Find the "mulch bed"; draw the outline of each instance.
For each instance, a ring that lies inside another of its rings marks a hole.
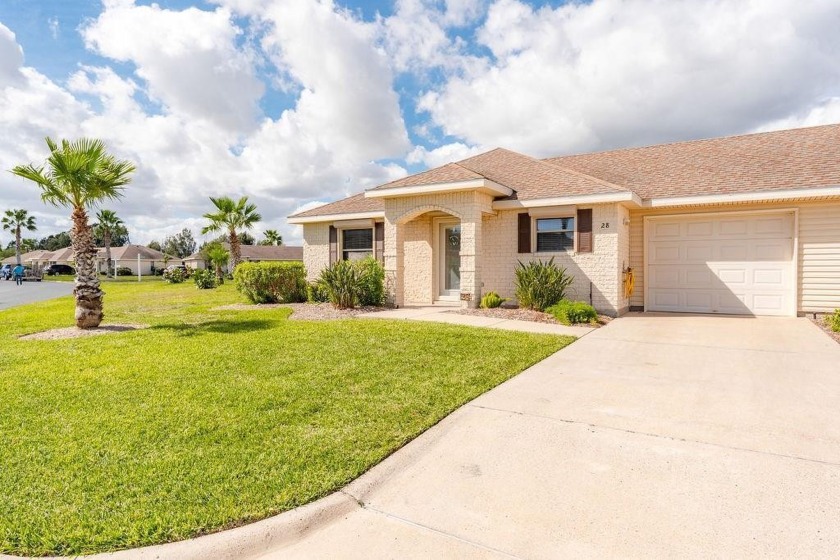
[[[480,308],[474,309],[455,309],[447,312],[457,314],[478,316],[511,320],[518,320],[554,324],[560,324],[553,316],[547,313],[521,308],[515,308],[497,307],[499,308],[484,309]],[[598,315],[598,325],[584,324],[570,325],[572,326],[591,327],[598,327],[606,324],[613,319],[604,315]]]
[[[328,303],[290,303],[268,304],[251,304],[239,303],[237,304],[227,305],[214,308],[214,310],[256,310],[282,308],[289,308],[293,310],[289,320],[330,320],[350,318],[363,314],[387,310],[387,307],[361,307],[354,309],[347,309],[343,310],[337,309]]]
[[[111,334],[148,328],[148,325],[128,324],[110,324],[88,329],[81,329],[75,326],[71,327],[61,328],[20,336],[18,340],[49,340],[68,339],[100,335]]]
[[[840,332],[836,332],[832,331],[826,323],[826,318],[829,314],[820,313],[815,314],[808,314],[809,319],[823,330],[826,334],[832,338],[840,345]]]

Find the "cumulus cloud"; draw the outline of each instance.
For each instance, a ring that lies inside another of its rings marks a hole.
[[[495,0],[477,34],[478,42],[494,53],[487,65],[451,77],[421,97],[419,105],[444,132],[473,144],[505,146],[535,155],[543,155],[741,132],[797,112],[828,91],[838,92],[840,36],[829,30],[840,21],[840,7],[836,2],[820,1],[769,0],[760,2],[609,0],[536,8],[516,0]]]
[[[242,31],[233,24],[229,10],[222,8],[211,11],[190,8],[180,11],[162,9],[158,5],[138,6],[131,1],[110,2],[98,18],[83,28],[82,34],[88,47],[109,58],[135,64],[137,75],[148,83],[149,94],[159,100],[174,112],[186,114],[198,119],[206,119],[234,131],[247,131],[255,125],[259,113],[258,102],[264,91],[264,85],[255,75],[253,58],[247,49],[240,48],[236,43]]]

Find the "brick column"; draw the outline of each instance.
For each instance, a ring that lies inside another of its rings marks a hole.
[[[482,217],[478,207],[470,208],[469,214],[463,217],[461,223],[461,248],[460,255],[461,289],[462,307],[476,308],[480,304],[481,294],[481,239]]]
[[[385,226],[384,253],[385,287],[387,300],[391,305],[404,306],[404,295],[403,276],[404,268],[403,237],[402,226],[392,221],[386,215]]]

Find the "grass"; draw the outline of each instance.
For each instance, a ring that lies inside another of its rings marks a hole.
[[[161,282],[115,283],[106,285],[106,322],[149,323],[150,329],[67,340],[21,342],[19,335],[72,324],[73,306],[69,297],[0,312],[0,532],[0,552],[29,555],[94,553],[178,540],[260,519],[317,499],[345,485],[461,405],[571,342],[568,338],[424,323],[356,320],[317,322],[287,320],[289,310],[213,311],[217,306],[242,300],[229,284],[217,290],[196,290],[192,284],[170,285]]]

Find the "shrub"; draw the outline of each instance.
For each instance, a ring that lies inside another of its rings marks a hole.
[[[833,314],[825,316],[826,323],[830,329],[834,332],[840,332],[840,309],[836,309]]]
[[[321,303],[329,301],[329,296],[324,286],[319,282],[313,282],[308,284],[306,290],[307,298],[307,302],[312,303]]]
[[[542,311],[563,299],[569,286],[573,283],[574,278],[566,273],[566,269],[561,268],[554,264],[553,256],[548,262],[534,261],[524,264],[520,260],[515,271],[516,296],[520,306],[538,311]]]
[[[217,287],[215,275],[210,270],[198,269],[193,274],[193,280],[198,289],[212,289]]]
[[[592,306],[582,301],[572,301],[564,299],[546,309],[546,312],[552,315],[561,323],[566,325],[582,323],[591,323],[597,321],[597,312]]]
[[[480,307],[485,309],[496,308],[498,307],[508,299],[499,296],[496,292],[491,291],[483,296],[480,303]]]
[[[353,308],[360,305],[369,305],[378,306],[383,305],[385,300],[384,277],[384,268],[375,258],[369,257],[358,261],[338,261],[322,272],[318,282],[332,304],[339,309]]]
[[[132,276],[133,274],[132,270],[131,269],[127,267],[122,266],[116,268],[116,276]]]
[[[168,283],[175,284],[182,283],[187,279],[187,275],[183,269],[177,268],[167,268],[162,275],[164,280]]]
[[[369,257],[352,263],[357,271],[359,287],[358,300],[359,304],[363,306],[380,306],[384,304],[385,300],[384,278],[385,278],[383,265],[373,257]]]
[[[238,264],[234,271],[233,277],[237,290],[242,293],[253,303],[282,303],[303,302],[306,297],[305,267],[299,262],[245,262]]]

